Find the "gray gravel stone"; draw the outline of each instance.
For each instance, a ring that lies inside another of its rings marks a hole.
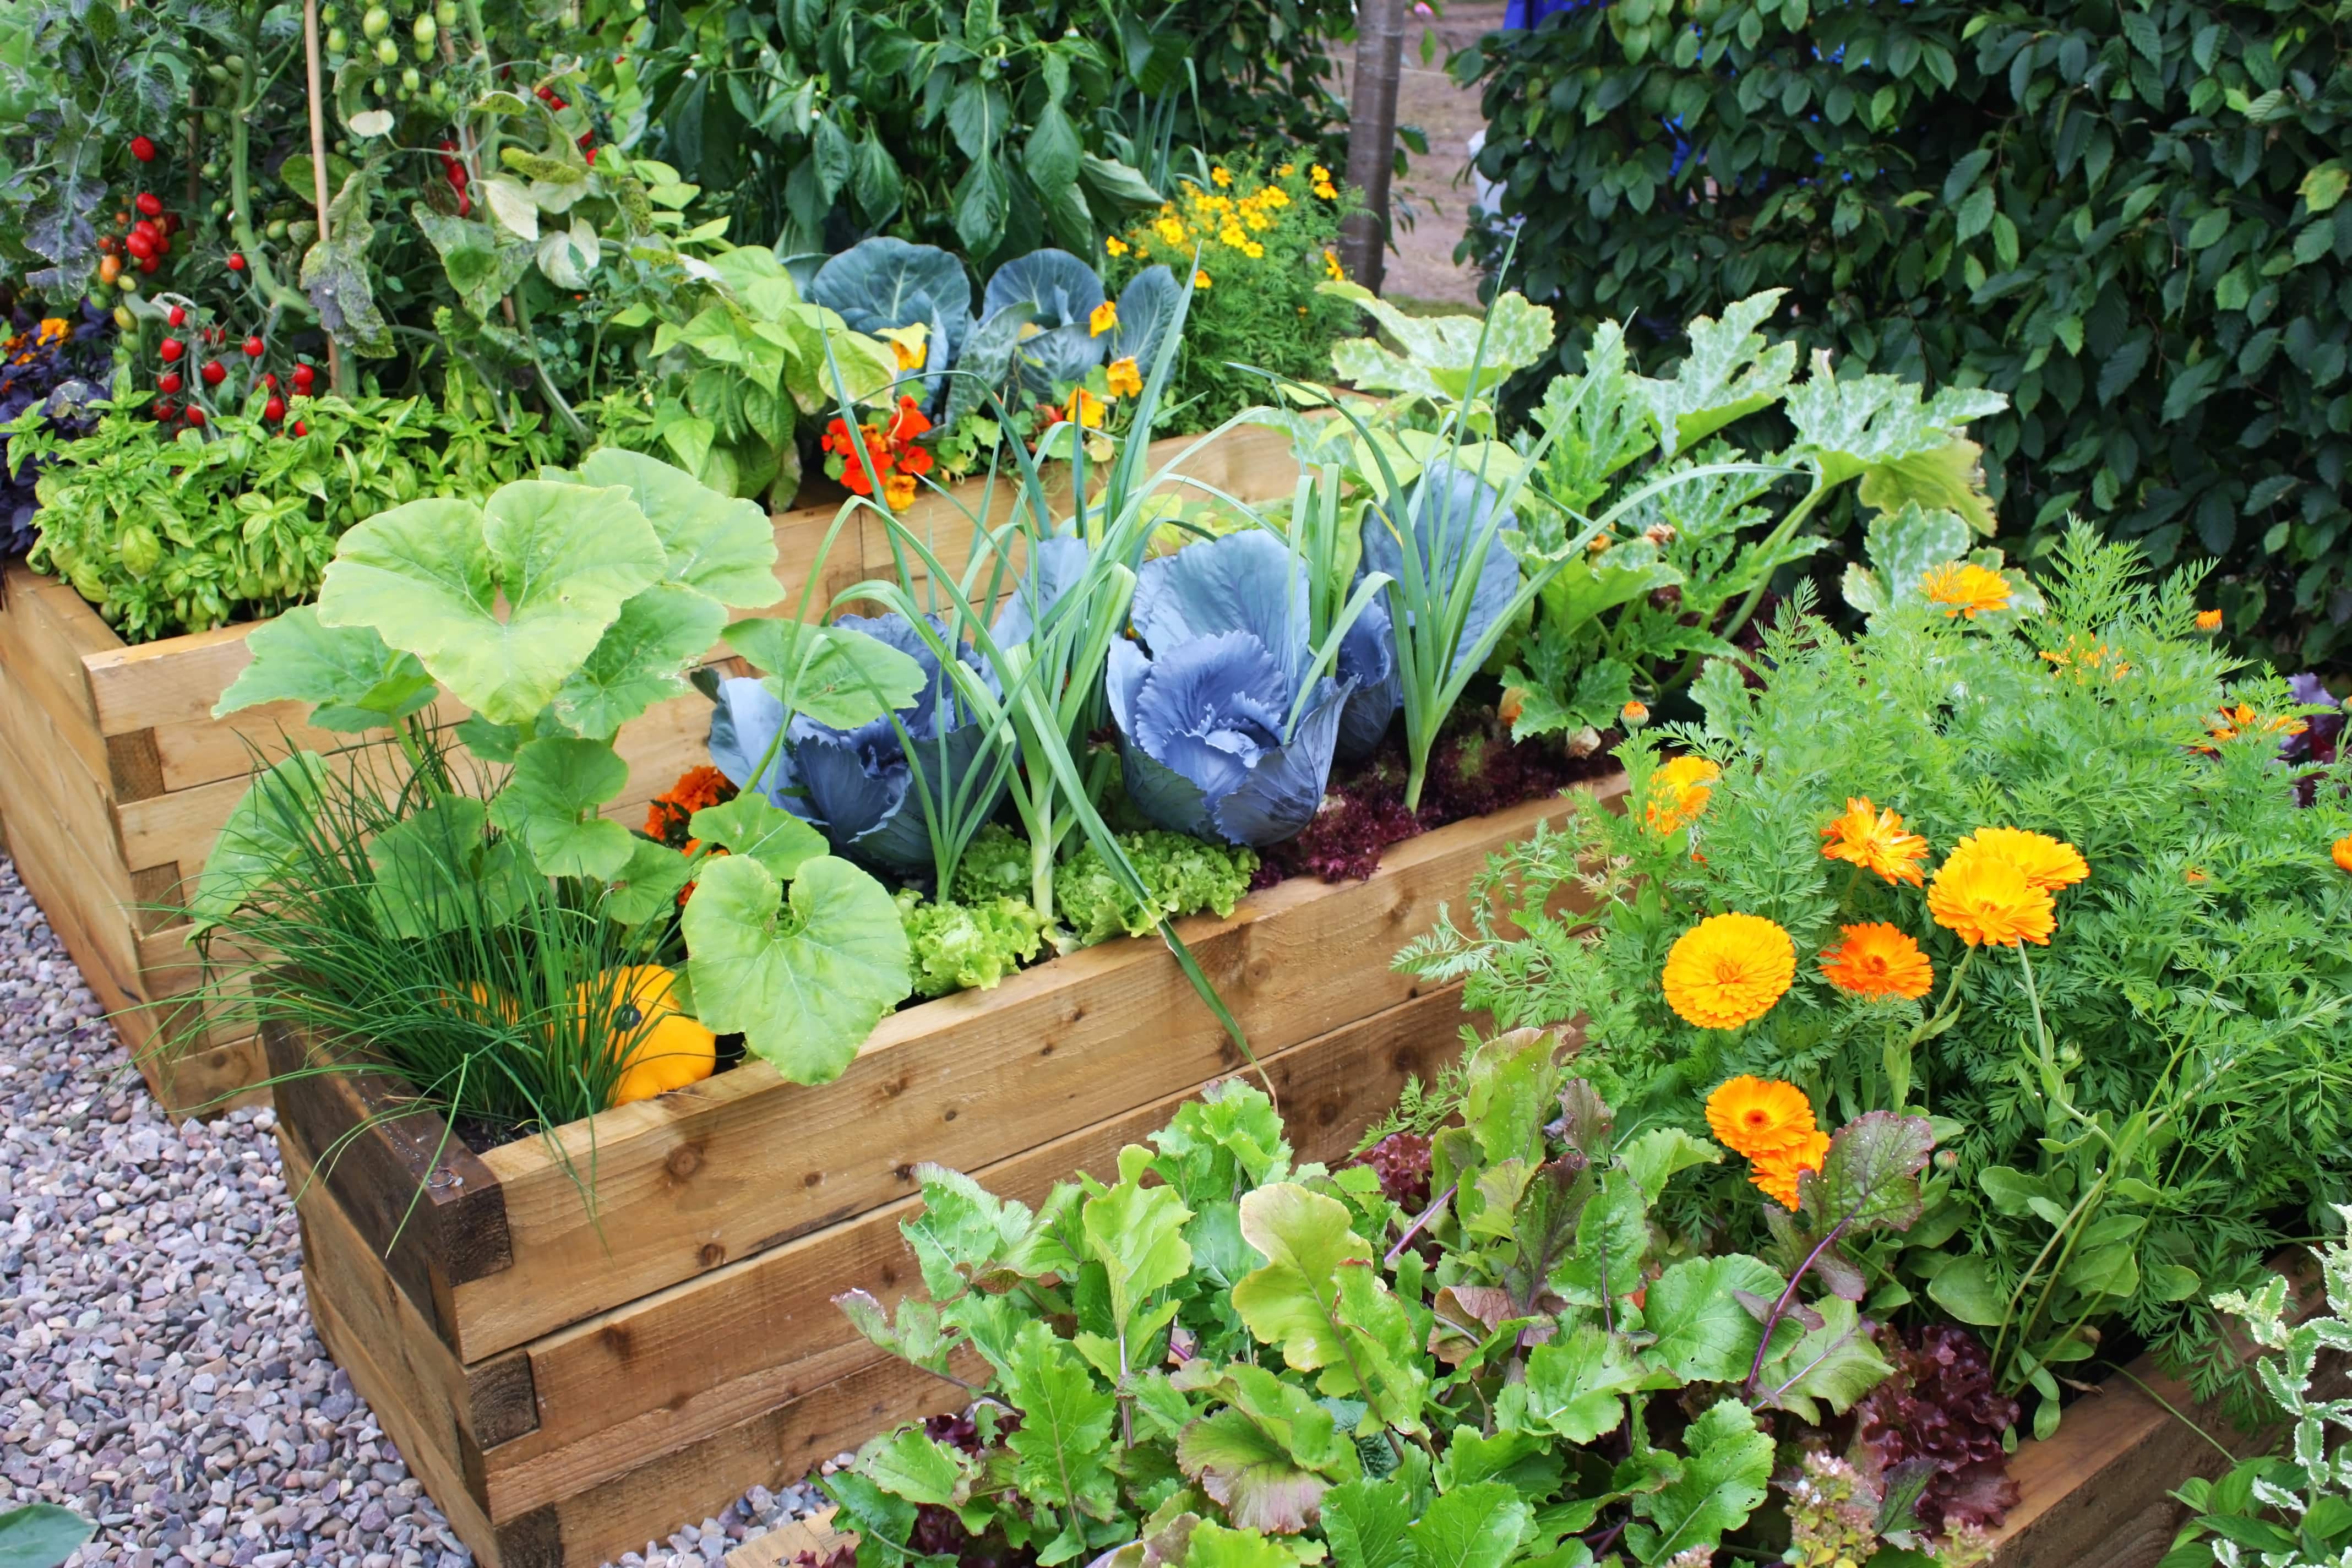
[[[110,1563],[134,1568],[462,1568],[473,1561],[314,1334],[300,1282],[299,1230],[265,1109],[175,1128],[163,1118],[92,994],[4,857],[0,856],[0,1509],[38,1500],[72,1506],[102,1526],[68,1568]],[[706,1568],[735,1545],[824,1505],[814,1487],[756,1488],[724,1510],[619,1560],[629,1568]]]

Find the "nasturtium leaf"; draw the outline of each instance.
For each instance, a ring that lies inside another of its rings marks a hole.
[[[324,575],[317,608],[321,626],[373,627],[388,645],[411,652],[459,700],[496,722],[520,722],[534,717],[595,647],[625,602],[659,579],[667,560],[658,539],[625,490],[526,480],[505,485],[482,506],[445,498],[412,501],[365,520],[345,533]]]
[[[1093,1258],[1105,1268],[1113,1323],[1123,1337],[1147,1297],[1183,1279],[1192,1265],[1192,1253],[1182,1236],[1183,1226],[1193,1216],[1174,1190],[1163,1185],[1145,1187],[1141,1179],[1150,1163],[1150,1152],[1140,1145],[1130,1145],[1119,1154],[1120,1183],[1087,1200],[1081,1210],[1083,1229]]]
[[[803,714],[835,730],[851,730],[913,703],[926,682],[923,666],[900,649],[852,628],[811,626],[781,619],[756,618],[739,621],[727,627],[723,641],[771,678],[770,686],[792,713]]]
[[[1624,1416],[1624,1395],[1640,1388],[1650,1373],[1632,1356],[1621,1336],[1606,1332],[1598,1324],[1582,1323],[1565,1338],[1537,1346],[1528,1352],[1525,1381],[1505,1386],[1496,1411],[1497,1424],[1507,1429],[1551,1433],[1580,1446],[1616,1429]]]
[[[1414,1545],[1407,1533],[1412,1519],[1412,1499],[1401,1479],[1354,1480],[1327,1491],[1322,1500],[1322,1525],[1335,1568],[1412,1568],[1416,1562]]]
[[[896,902],[870,876],[843,859],[819,855],[799,863],[787,905],[778,879],[755,856],[730,854],[706,864],[681,918],[690,958],[688,970],[702,1023],[718,1032],[744,1034],[748,1051],[772,1064],[790,1082],[824,1083],[841,1075],[877,1021],[909,993],[909,952]]]
[[[1259,1187],[1239,1200],[1243,1237],[1270,1261],[1235,1284],[1231,1297],[1234,1309],[1259,1342],[1280,1348],[1291,1368],[1315,1371],[1343,1359],[1337,1272],[1342,1262],[1370,1260],[1370,1244],[1349,1229],[1349,1211],[1339,1202],[1294,1184],[1279,1183]]]
[[[608,918],[622,925],[635,925],[660,917],[675,908],[677,896],[694,875],[694,861],[686,854],[648,839],[632,837],[629,859],[612,876],[601,911]]]
[[[329,780],[325,761],[316,752],[302,751],[288,756],[255,776],[228,816],[205,862],[190,910],[198,933],[215,925],[288,873],[303,857],[316,821],[322,814]]]
[[[795,816],[778,807],[761,795],[746,794],[718,805],[700,808],[690,816],[688,829],[693,837],[759,861],[780,879],[791,879],[804,861],[825,853],[826,844],[823,835]]]
[[[1772,1464],[1773,1443],[1741,1401],[1727,1398],[1710,1408],[1684,1431],[1685,1461],[1680,1475],[1658,1493],[1636,1497],[1632,1504],[1637,1518],[1627,1529],[1626,1539],[1640,1562],[1658,1564],[1684,1552],[1717,1546],[1726,1533],[1739,1527],[1764,1499]]]
[[[777,556],[773,524],[755,501],[719,494],[684,471],[648,456],[614,447],[603,447],[586,457],[579,470],[581,482],[594,487],[625,486],[665,547],[667,562],[665,580],[693,590],[723,605],[750,609],[776,604],[783,595],[782,584],[774,573]]]
[[[377,918],[394,936],[413,940],[457,930],[490,928],[514,919],[532,896],[532,871],[511,839],[490,840],[487,835],[488,808],[471,797],[443,797],[384,830],[368,847],[376,879],[372,900]]]
[[[1792,342],[1771,344],[1755,329],[1774,312],[1785,290],[1774,289],[1726,305],[1720,321],[1700,316],[1688,326],[1689,351],[1671,379],[1633,378],[1633,398],[1645,409],[1656,429],[1660,452],[1668,458],[1690,449],[1710,434],[1780,399],[1795,369],[1797,349]]]
[[[1500,1481],[1484,1481],[1456,1488],[1435,1499],[1406,1532],[1419,1568],[1505,1568],[1532,1523],[1532,1510],[1512,1487]]]
[[[1745,1378],[1760,1339],[1760,1324],[1737,1301],[1735,1290],[1773,1300],[1786,1282],[1762,1261],[1744,1254],[1727,1254],[1713,1258],[1689,1259],[1668,1268],[1647,1289],[1643,1327],[1655,1337],[1644,1357],[1685,1382],[1736,1382]]]
[[[966,1500],[972,1478],[972,1462],[961,1451],[929,1437],[919,1425],[908,1425],[869,1441],[858,1454],[856,1469],[883,1489],[916,1504],[949,1508],[959,1506]]]
[[[727,618],[723,606],[696,591],[673,584],[658,584],[628,598],[585,659],[564,681],[551,699],[556,718],[582,736],[605,741],[655,704],[686,691],[686,670],[715,644]]]
[[[628,767],[604,741],[557,736],[533,740],[519,749],[512,774],[491,805],[490,819],[500,828],[522,840],[537,868],[545,875],[604,879],[618,875],[631,858],[634,838],[621,824],[597,816],[598,808],[617,796],[627,783]]]
[[[256,627],[246,643],[253,657],[212,710],[214,719],[271,700],[295,700],[315,705],[310,721],[318,727],[342,732],[386,727],[433,701],[436,685],[412,654],[392,650],[370,627],[323,627],[313,606],[297,606]]]

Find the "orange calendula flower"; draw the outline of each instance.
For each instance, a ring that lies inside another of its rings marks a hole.
[[[1891,923],[1876,922],[1840,927],[1843,941],[1820,953],[1822,973],[1834,985],[1853,994],[1869,998],[1897,997],[1912,1001],[1927,994],[1933,985],[1933,966],[1915,939]]]
[[[1751,1159],[1801,1146],[1817,1127],[1811,1104],[1801,1089],[1785,1081],[1743,1075],[1726,1080],[1709,1095],[1706,1110],[1709,1128],[1717,1141],[1739,1155]]]
[[[1720,766],[1710,760],[1693,756],[1679,756],[1665,763],[1652,773],[1647,788],[1644,819],[1650,830],[1664,837],[1696,819],[1705,810],[1712,795],[1712,785],[1720,776]]]
[[[1926,838],[1902,830],[1902,817],[1892,810],[1877,811],[1867,796],[1848,798],[1845,812],[1822,829],[1824,858],[1842,860],[1879,875],[1891,883],[1906,881],[1916,886],[1922,884],[1924,875],[1918,864],[1930,851]]]
[[[2352,837],[2346,837],[2334,842],[2331,847],[2331,857],[2337,868],[2352,875]]]
[[[1335,249],[1328,247],[1323,252],[1326,273],[1330,279],[1336,281],[1346,281],[1346,272],[1338,257]]]
[[[2013,590],[2000,574],[1973,563],[1951,562],[1929,571],[1920,584],[1922,595],[1929,603],[1944,606],[1947,617],[1962,616],[1973,621],[1979,614],[1993,613],[2008,609]]]
[[[1927,888],[1927,900],[1931,918],[1972,947],[1982,945],[2013,946],[2024,940],[2046,946],[2054,924],[2054,905],[2050,890],[2033,884],[2017,864],[1991,854],[1955,852],[1938,869]]]
[[[1090,311],[1088,324],[1090,336],[1099,336],[1116,327],[1118,320],[1115,302],[1107,300]]]
[[[1827,1133],[1813,1131],[1796,1148],[1758,1158],[1751,1165],[1750,1183],[1792,1213],[1799,1205],[1799,1181],[1804,1172],[1819,1172],[1822,1167],[1832,1140]]]
[[[1960,839],[1954,848],[1951,859],[1979,854],[2003,859],[2019,868],[2030,885],[2051,893],[2085,879],[2090,875],[2086,861],[2073,845],[2040,833],[2009,827],[1983,827]]]
[[[2223,618],[2223,613],[2217,608],[2201,611],[2197,615],[2195,622],[2196,627],[2200,632],[2212,632],[2221,629]]]
[[[2209,881],[2208,874],[2200,868],[2191,867],[2184,869],[2184,881],[2192,884],[2202,884]]]
[[[1139,395],[1143,388],[1143,382],[1135,356],[1127,356],[1111,362],[1107,368],[1107,384],[1109,395],[1114,397]]]
[[[1650,711],[1645,704],[1636,700],[1630,700],[1622,706],[1620,716],[1622,721],[1629,727],[1638,727],[1645,723],[1650,716]]]
[[[1677,1015],[1695,1026],[1731,1029],[1763,1016],[1789,989],[1794,976],[1794,948],[1788,932],[1770,920],[1744,913],[1729,912],[1710,916],[1685,932],[1671,950],[1661,978],[1666,1000]]]

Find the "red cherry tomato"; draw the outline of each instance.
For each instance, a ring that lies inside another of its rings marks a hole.
[[[278,378],[275,373],[270,373],[264,375],[262,380],[265,386],[273,391],[278,390],[279,385]]]
[[[155,218],[163,212],[163,205],[159,197],[151,193],[142,193],[135,197],[134,205],[141,214],[149,218]]]
[[[218,385],[225,380],[226,374],[226,368],[219,361],[207,361],[201,369],[202,378],[207,385]]]
[[[160,421],[167,421],[173,418],[177,411],[174,405],[165,400],[160,400],[152,405],[153,416]]]
[[[246,269],[247,262],[242,254],[233,252],[226,257],[226,265],[231,271],[242,273]]]
[[[307,425],[298,418],[291,426],[291,434],[297,437],[303,437],[308,435]]]
[[[169,324],[175,328],[184,326],[186,320],[186,313],[184,308],[175,304],[169,309],[167,319]]]
[[[157,156],[157,145],[149,138],[142,134],[134,136],[130,142],[130,149],[135,159],[142,163],[152,163]]]
[[[161,230],[153,222],[142,217],[131,225],[130,233],[134,237],[142,236],[151,240],[161,237]]]
[[[190,406],[186,411],[185,418],[188,425],[194,427],[202,427],[205,422],[205,416],[202,408],[197,406]]]
[[[257,359],[262,356],[267,350],[263,338],[257,334],[247,336],[243,345],[244,352],[248,357]]]
[[[159,344],[159,351],[163,359],[167,363],[177,362],[185,352],[185,344],[177,339],[166,338]],[[175,315],[184,314],[175,307]]]
[[[144,260],[155,256],[155,243],[153,236],[134,229],[125,242],[126,248],[134,258]]]
[[[151,256],[139,260],[138,268],[143,274],[152,275],[160,268],[160,261],[158,258]]]
[[[292,384],[298,394],[309,394],[315,381],[315,372],[312,366],[307,363],[297,364],[291,374]]]
[[[273,395],[268,399],[264,408],[264,416],[267,421],[275,423],[282,419],[286,411],[286,405],[282,396]]]
[[[168,236],[176,234],[183,226],[178,215],[166,213],[158,220],[164,233]]]
[[[183,384],[182,377],[175,372],[165,372],[157,378],[157,387],[160,392],[166,394],[175,394],[179,392]]]

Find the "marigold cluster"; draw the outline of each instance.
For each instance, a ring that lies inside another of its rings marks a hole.
[[[1678,937],[1666,960],[1661,981],[1668,1005],[1686,1022],[1703,1028],[1736,1028],[1765,1015],[1789,989],[1794,978],[1795,957],[1792,941],[1784,928],[1761,917],[1734,911],[1709,916]]]
[[[1817,1126],[1811,1104],[1801,1089],[1787,1082],[1742,1075],[1721,1083],[1709,1097],[1706,1110],[1710,1130],[1720,1143],[1750,1161],[1750,1182],[1791,1212],[1798,1206],[1798,1183],[1802,1172],[1822,1170],[1831,1141]]]
[[[689,821],[696,811],[730,802],[738,793],[737,788],[715,767],[701,764],[685,772],[669,790],[655,797],[648,805],[644,831],[647,837],[670,847],[691,853],[698,842],[690,837]]]
[[[1685,755],[1668,760],[1652,773],[1645,791],[1644,821],[1651,831],[1664,837],[1696,819],[1705,811],[1712,795],[1712,786],[1720,776],[1720,765],[1703,758]]]
[[[1822,976],[1840,989],[1864,998],[1919,999],[1932,988],[1934,968],[1914,937],[1885,921],[1841,926],[1842,942],[1821,952],[1819,958]]]
[[[2044,835],[2013,828],[1982,828],[1958,841],[1927,889],[1930,917],[1970,946],[1990,945],[2015,946],[2025,941],[2046,946],[2055,923],[2053,893],[2088,877],[2088,866],[2074,847]]]
[[[1979,615],[1999,612],[2009,608],[2013,590],[1999,572],[1970,562],[1948,562],[1929,571],[1921,580],[1920,592],[1928,603],[1942,606],[1947,618],[1962,616],[1972,621]]]
[[[1868,797],[1849,797],[1845,812],[1822,829],[1824,858],[1845,861],[1894,883],[1906,881],[1916,887],[1924,880],[1919,863],[1930,853],[1925,837],[1903,831],[1903,818],[1892,810],[1878,811]]]
[[[1108,255],[1150,260],[1154,244],[1180,252],[1212,242],[1255,260],[1266,253],[1263,236],[1276,227],[1279,213],[1294,201],[1283,185],[1245,173],[1237,194],[1234,170],[1219,164],[1211,170],[1211,189],[1191,181],[1181,182],[1178,199],[1161,204],[1155,216],[1125,235],[1107,237],[1104,247]],[[1276,179],[1292,178],[1296,167],[1286,163],[1276,173]]]
[[[2237,739],[2242,734],[2273,734],[2288,737],[2303,734],[2309,727],[2305,720],[2290,715],[2262,715],[2249,704],[2240,702],[2232,708],[2224,709],[2207,726],[2214,741],[2224,742]]]
[[[841,416],[832,419],[819,445],[828,456],[827,472],[855,495],[873,496],[875,478],[881,479],[883,499],[894,510],[904,510],[915,498],[918,477],[931,470],[936,458],[929,449],[918,444],[918,438],[933,427],[912,395],[902,395],[886,426],[861,422],[854,437]],[[857,457],[861,441],[872,469]]]

